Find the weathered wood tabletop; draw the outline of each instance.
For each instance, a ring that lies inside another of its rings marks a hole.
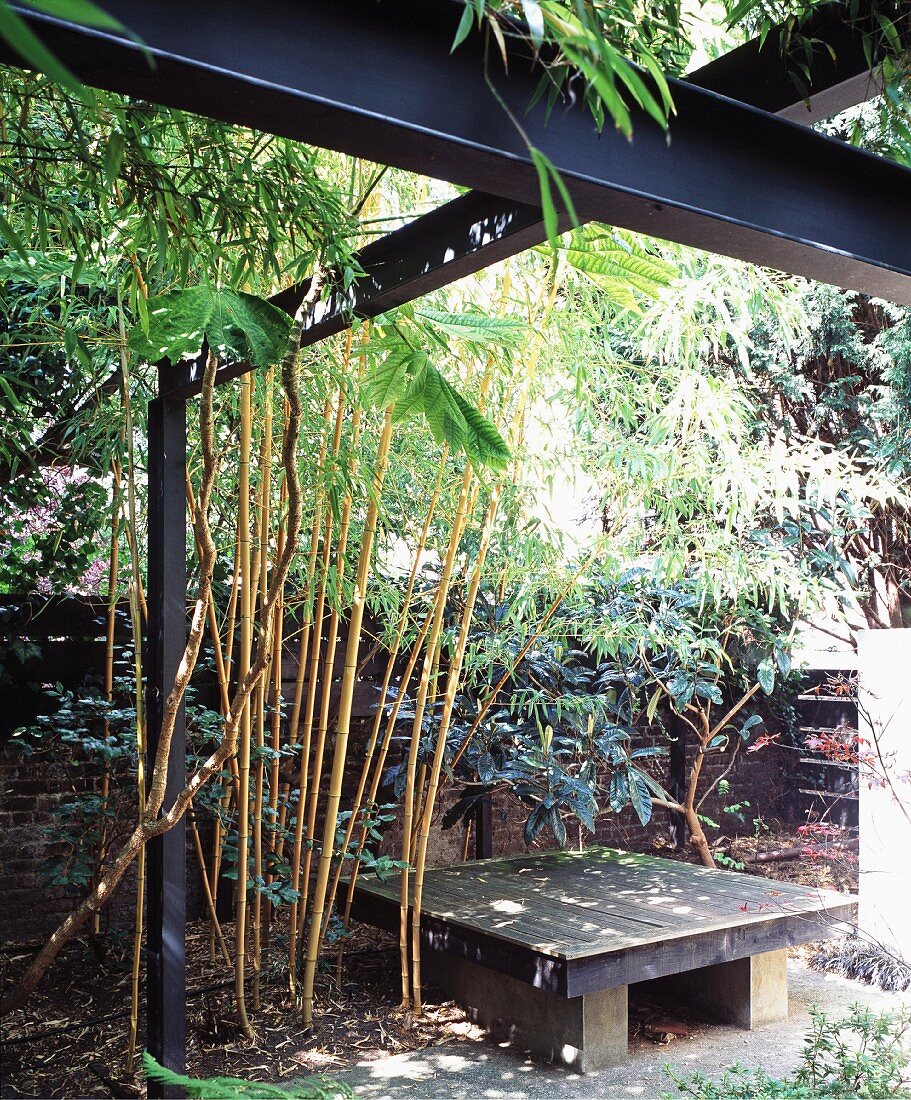
[[[733,958],[763,950],[819,938],[830,927],[854,920],[855,898],[825,890],[594,846],[581,852],[553,851],[512,858],[471,862],[431,869],[426,872],[422,902],[422,921],[432,929],[450,929],[450,939],[466,935],[475,943],[481,937],[569,964],[608,954],[641,954],[641,949],[660,944],[666,951],[675,945],[690,958],[680,970],[708,964],[725,951]],[[399,911],[399,878],[383,882],[362,875],[357,884],[357,917],[392,928],[391,910]],[[709,944],[704,956],[692,944]],[[744,942],[731,948],[732,937]]]

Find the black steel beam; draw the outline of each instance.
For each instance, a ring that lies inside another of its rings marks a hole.
[[[305,347],[342,330],[352,317],[370,318],[545,241],[546,235],[540,208],[473,190],[367,246],[357,257],[364,276],[346,292],[339,288],[313,310],[304,337]],[[767,110],[808,112],[797,86],[788,77],[780,46],[761,50],[754,42],[687,76],[687,81]],[[814,101],[829,92],[843,100],[846,86],[842,79],[859,70],[869,82],[859,31],[849,33],[839,5],[831,5],[839,14],[824,8],[826,19],[815,19],[803,29],[807,35],[838,50],[839,64],[834,64],[828,51],[814,78]],[[293,316],[310,287],[308,280],[273,296],[272,302]],[[184,366],[185,375],[173,393],[189,397],[199,392],[204,360]],[[226,363],[219,368],[217,384],[240,376],[251,368],[248,363]],[[751,65],[757,77],[755,86],[741,78],[745,64]],[[738,54],[738,65],[725,63]]]
[[[534,206],[539,200],[539,181],[523,140],[486,85],[482,47],[475,35],[450,54],[459,5],[412,0],[271,0],[267,20],[240,0],[188,9],[180,0],[108,0],[107,8],[140,36],[156,62],[150,67],[137,44],[122,35],[79,28],[41,12],[27,15],[32,26],[86,82],[444,179]],[[601,221],[911,304],[911,171],[686,82],[672,82],[677,111],[669,137],[642,113],[634,112],[632,142],[609,129],[599,134],[584,107],[526,110],[538,78],[520,51],[512,57],[508,79],[493,61],[491,78],[534,144],[548,156],[567,181],[582,219]]]
[[[764,40],[755,39],[725,54],[687,77],[688,83],[805,125],[829,118],[878,94],[882,85],[875,71],[883,58],[883,42],[880,29],[873,21],[876,13],[899,19],[898,3],[873,5],[868,1],[858,5],[857,17],[850,20],[845,3],[832,3],[819,8],[798,27],[787,25],[768,34]],[[803,44],[809,44],[811,77],[808,84],[796,64],[807,63]]]
[[[185,482],[186,466],[186,401],[157,398],[149,404],[148,440],[149,584],[148,690],[147,694],[148,760],[155,761],[164,706],[184,652],[187,631],[186,530]],[[184,1072],[186,1036],[186,826],[183,818],[174,828],[149,843],[147,850],[147,1048],[160,1063],[177,1072]],[[168,775],[164,809],[169,807],[186,782],[186,732],[184,707],[181,703],[170,746]],[[179,1096],[183,1093],[149,1082],[149,1096]]]
[[[302,344],[306,347],[343,330],[353,317],[371,318],[535,245],[546,239],[540,208],[478,192],[469,192],[366,246],[357,256],[364,275],[345,291],[338,282],[331,294],[310,310]],[[188,397],[200,391],[204,360],[186,364],[167,393],[173,397]],[[290,315],[294,315],[310,287],[308,280],[274,296],[271,301]],[[251,369],[248,363],[239,362],[220,365],[216,381],[221,383],[237,377]]]

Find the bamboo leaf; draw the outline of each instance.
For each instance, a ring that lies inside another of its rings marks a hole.
[[[559,221],[551,190],[551,185],[548,159],[536,149],[532,147],[529,150],[538,178],[541,198],[543,218],[548,241],[555,246],[559,231]]]
[[[451,47],[450,53],[454,52],[465,39],[470,32],[472,26],[474,14],[470,5],[466,3]]]
[[[540,47],[543,41],[545,30],[543,14],[537,0],[522,0],[523,11],[533,43],[536,47]]]
[[[0,4],[0,36],[6,40],[28,65],[44,73],[51,79],[76,96],[87,105],[95,103],[93,94],[78,79],[44,44],[21,17],[10,9],[6,2],[2,0]]]
[[[122,31],[126,29],[122,23],[90,0],[24,0],[29,7],[67,21],[101,29]]]
[[[7,242],[20,256],[28,265],[31,261],[24,243],[5,217],[0,212],[0,234]]]

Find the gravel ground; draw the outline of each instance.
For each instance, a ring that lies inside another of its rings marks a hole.
[[[797,1066],[808,1019],[808,1007],[817,1003],[833,1017],[844,1015],[855,1002],[879,1011],[897,1010],[902,1004],[911,1004],[911,994],[886,993],[866,985],[810,970],[801,960],[789,961],[790,1014],[787,1021],[752,1032],[698,1022],[687,1035],[665,1046],[640,1042],[633,1045],[625,1063],[590,1075],[581,1075],[534,1060],[508,1043],[496,1044],[471,1028],[474,1038],[412,1053],[403,1053],[360,1064],[337,1076],[353,1087],[357,1095],[375,1100],[442,1098],[449,1100],[509,1100],[573,1098],[633,1098],[655,1100],[670,1087],[663,1071],[664,1064],[719,1073],[735,1062],[762,1067],[775,1076],[784,1076]]]

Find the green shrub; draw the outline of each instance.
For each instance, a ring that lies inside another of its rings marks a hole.
[[[809,1100],[813,1098],[892,1098],[911,1097],[908,1076],[909,1055],[908,1042],[911,1035],[911,1010],[904,1009],[898,1014],[876,1014],[855,1004],[847,1018],[833,1022],[820,1010],[811,1008],[811,1026],[806,1037],[800,1065],[794,1074],[784,1079],[774,1078],[762,1070],[735,1065],[716,1082],[700,1072],[684,1077],[668,1067],[667,1072],[680,1094],[700,1100]]]

